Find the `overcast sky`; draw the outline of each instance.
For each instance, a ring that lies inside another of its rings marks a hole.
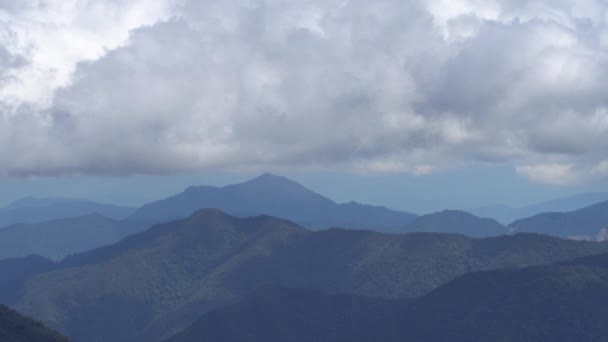
[[[415,187],[432,202],[446,195],[454,207],[463,188],[475,192],[472,202],[516,202],[585,190],[604,190],[608,177],[608,2],[593,0],[366,0],[105,0],[0,0],[0,185],[7,189],[0,201],[39,185],[47,191],[76,180],[95,190],[132,180],[133,191],[149,192],[146,178],[179,186],[191,181],[223,183],[266,171],[294,175],[341,198],[349,196],[406,206],[416,200],[415,193],[399,194]],[[498,184],[481,190],[474,187],[479,176]]]

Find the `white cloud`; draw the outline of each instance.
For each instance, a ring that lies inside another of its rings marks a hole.
[[[603,176],[604,176],[608,175],[608,160],[603,160],[595,165],[592,170],[592,173],[596,175]]]
[[[433,172],[433,166],[429,165],[416,165],[414,168],[413,173],[416,175],[421,176],[429,174]]]
[[[553,164],[540,164],[519,166],[516,168],[517,172],[527,177],[531,180],[536,182],[553,185],[567,185],[577,180],[578,175],[577,175],[573,165],[567,164],[551,163]]]
[[[107,50],[119,47],[127,41],[130,30],[146,25],[150,25],[169,18],[175,8],[169,0],[139,1],[109,1],[97,2],[70,0],[16,1],[4,0],[0,2],[0,45],[22,61],[17,65],[1,68],[0,74],[4,80],[0,85],[0,101],[5,105],[6,111],[14,111],[16,107],[24,103],[41,107],[48,107],[51,103],[54,92],[60,87],[68,86],[78,62],[95,60],[103,56]]]
[[[81,1],[46,2],[48,7],[6,5],[0,0],[0,25],[6,47],[0,56],[0,107],[8,108],[0,118],[0,172],[6,174],[111,173],[151,173],[210,168],[333,167],[362,172],[408,172],[422,175],[456,163],[476,161],[513,163],[521,175],[542,183],[563,184],[597,176],[608,151],[608,105],[605,94],[608,65],[606,46],[608,5],[601,1],[494,1],[302,0],[109,2],[98,5]]]

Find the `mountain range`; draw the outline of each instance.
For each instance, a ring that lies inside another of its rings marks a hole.
[[[272,215],[290,220],[304,227],[316,230],[337,227],[397,233],[423,232],[460,234],[472,237],[488,237],[517,232],[529,232],[582,240],[604,240],[608,238],[608,210],[607,201],[567,213],[545,213],[513,222],[507,227],[492,219],[479,217],[463,211],[450,210],[418,216],[381,207],[352,203],[338,204],[286,178],[270,174],[266,174],[241,184],[219,187],[202,186],[189,188],[185,191],[169,198],[144,205],[137,209],[96,203],[91,201],[65,198],[39,198],[29,197],[14,202],[0,211],[0,220],[38,221],[45,217],[60,217],[56,219],[41,222],[13,224],[0,229],[0,260],[36,254],[57,261],[69,255],[90,250],[117,242],[128,235],[142,231],[154,224],[187,217],[201,208],[217,208],[239,217],[262,215]],[[547,203],[570,204],[601,197],[602,193],[595,193]]]
[[[419,298],[411,300],[389,300],[351,295],[330,295],[317,290],[268,287],[254,292],[238,302],[205,314],[187,329],[171,338],[166,342],[191,342],[200,341],[233,342],[330,341],[337,342],[410,341],[443,342],[525,341],[580,342],[605,341],[608,334],[606,319],[608,315],[608,253],[569,262],[519,269],[473,272],[456,279]]]
[[[545,234],[567,238],[576,238],[595,237],[603,229],[608,227],[608,201],[570,212],[560,213],[544,213],[528,218],[518,220],[509,225],[510,230],[517,232],[531,232]]]
[[[131,234],[142,231],[155,223],[171,221],[177,217],[187,217],[200,208],[228,208],[233,214],[244,217],[262,214],[272,214],[295,221],[309,228],[317,229],[336,226],[403,233],[417,231],[455,233],[478,237],[501,235],[507,232],[506,228],[489,219],[481,219],[463,212],[449,211],[418,217],[412,214],[391,210],[386,208],[354,203],[338,204],[292,181],[282,177],[267,174],[247,182],[222,188],[204,187],[191,187],[181,194],[134,209],[67,198],[39,198],[29,197],[14,202],[5,209],[3,213],[11,213],[12,220],[37,221],[43,217],[62,217],[42,222],[13,224],[0,229],[0,260],[36,254],[57,261],[69,255],[112,244]],[[135,212],[125,220],[124,215]],[[17,219],[27,215],[28,219]],[[124,218],[119,220],[111,217]]]
[[[507,205],[497,205],[487,206],[469,210],[473,214],[482,217],[486,217],[495,219],[503,224],[509,224],[517,220],[537,215],[542,213],[553,212],[570,212],[602,202],[608,201],[608,192],[589,192],[551,200],[522,207],[514,207]]]
[[[266,174],[247,182],[224,187],[192,186],[182,193],[166,199],[149,203],[140,208],[98,203],[88,200],[58,197],[39,198],[35,197],[26,197],[15,201],[0,210],[0,226],[22,223],[37,223],[45,221],[81,216],[96,213],[115,220],[122,220],[132,215],[163,220],[168,220],[187,217],[195,211],[204,208],[218,208],[238,216],[246,216],[265,214],[288,218],[310,228],[325,228],[335,226],[354,228],[371,228],[375,225],[384,226],[391,228],[400,227],[404,221],[410,223],[416,215],[388,209],[383,207],[364,205],[353,202],[338,204],[286,178],[270,174]],[[596,192],[579,194],[522,207],[513,207],[506,205],[494,205],[469,210],[475,217],[492,218],[505,225],[520,219],[531,217],[543,213],[570,212],[608,200],[608,192]],[[298,205],[313,204],[318,208],[333,211],[331,215],[316,213],[323,219],[314,218],[298,209]],[[366,209],[359,216],[347,217],[362,208]],[[263,199],[265,203],[251,203]],[[157,213],[153,212],[156,207],[162,210]],[[283,208],[276,207],[284,201]],[[406,214],[406,218],[399,214]],[[371,213],[373,218],[368,218]]]
[[[3,208],[0,209],[0,227],[16,224],[25,223],[37,223],[54,220],[82,216],[96,213],[112,219],[119,220],[125,219],[133,213],[134,208],[108,204],[104,204],[86,200],[63,198],[43,198],[27,197],[16,201]]]
[[[383,207],[366,205],[353,202],[340,204],[312,191],[297,183],[284,177],[269,174],[265,174],[247,182],[223,187],[199,186],[189,188],[177,195],[158,201],[147,204],[136,210],[131,219],[176,219],[188,217],[195,211],[205,208],[216,208],[233,215],[241,217],[260,215],[270,215],[287,219],[311,229],[320,229],[336,227],[390,231],[399,231],[407,224],[413,221],[417,215],[393,210]]]
[[[461,234],[472,237],[486,237],[503,235],[507,233],[507,227],[492,219],[478,217],[464,211],[452,210],[447,210],[440,212],[417,217],[414,221],[404,227],[404,232],[423,232],[446,233]]]
[[[237,300],[260,287],[271,284],[288,287],[315,289],[330,293],[345,293],[389,299],[407,299],[424,295],[459,276],[474,271],[524,267],[545,264],[608,252],[608,244],[562,240],[546,236],[527,234],[473,240],[461,235],[422,233],[397,235],[358,230],[333,229],[316,232],[307,230],[291,222],[267,216],[236,218],[218,210],[208,209],[199,211],[187,219],[158,225],[127,238],[116,244],[66,258],[53,269],[30,277],[25,281],[16,307],[23,313],[41,320],[78,341],[157,341],[180,331],[206,312]]]
[[[38,223],[26,224],[16,224],[0,229],[0,260],[36,254],[50,259],[59,260],[69,255],[91,250],[102,246],[112,244],[133,233],[141,231],[148,227],[151,222],[145,221],[118,221],[96,214],[89,214],[79,217],[61,219]]]
[[[453,209],[419,216],[386,208],[353,203],[339,204],[284,177],[266,174],[246,182],[223,187],[193,186],[174,196],[135,209],[64,198],[24,198],[0,210],[0,219],[25,221],[0,227],[0,303],[7,304],[76,340],[84,342],[171,341],[390,341],[596,341],[607,335],[603,327],[608,258],[608,243],[591,242],[608,239],[608,201],[567,212],[543,213],[516,221],[506,226],[496,220]],[[581,203],[581,199],[555,202],[551,205]],[[37,221],[47,216],[55,219]]]

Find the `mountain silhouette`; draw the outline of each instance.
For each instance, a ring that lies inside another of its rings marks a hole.
[[[133,233],[140,232],[149,226],[149,222],[143,221],[116,221],[96,213],[83,216],[29,224],[15,224],[0,229],[0,260],[10,258],[22,257],[35,254],[55,260],[59,260],[67,256],[118,242],[125,237]]]
[[[422,232],[451,233],[462,234],[473,237],[483,237],[498,236],[507,233],[507,228],[493,219],[484,218],[480,218],[464,211],[449,210],[417,217],[414,221],[405,227],[405,231],[412,232]]]
[[[515,221],[537,215],[542,213],[553,212],[570,212],[608,200],[608,192],[592,192],[588,193],[582,193],[567,197],[559,198],[538,203],[521,207],[514,207],[504,204],[485,206],[480,208],[472,209],[471,213],[481,217],[487,217],[495,219],[503,224],[509,224]]]
[[[384,231],[399,231],[405,225],[411,222],[417,215],[388,209],[384,207],[365,205],[353,202],[340,204],[318,194],[287,178],[270,174],[265,174],[244,183],[222,187],[201,186],[191,187],[181,193],[163,200],[150,203],[139,208],[131,217],[137,219],[175,219],[188,217],[197,210],[207,208],[218,208],[230,214],[242,217],[261,215],[270,215],[287,219],[295,222],[305,227],[315,229],[338,227],[361,229],[363,228]]]
[[[510,229],[517,232],[531,232],[545,234],[567,238],[567,237],[586,236],[595,236],[604,228],[608,228],[608,201],[606,201],[574,211],[565,213],[543,213],[529,218],[518,220],[509,225]]]
[[[42,198],[28,197],[23,199],[16,201],[4,208],[0,209],[0,227],[5,226],[22,223],[37,223],[54,220],[77,217],[96,213],[117,220],[121,220],[126,218],[132,214],[135,209],[133,208],[107,204],[103,204],[85,200],[72,199],[66,198]]]

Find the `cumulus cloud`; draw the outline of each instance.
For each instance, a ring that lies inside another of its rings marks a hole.
[[[26,0],[22,1],[0,0],[0,43],[5,53],[0,52],[0,74],[3,81],[0,88],[0,100],[5,106],[4,111],[13,111],[24,102],[45,107],[50,106],[56,88],[69,85],[77,63],[102,57],[107,50],[119,47],[127,41],[130,30],[146,25],[150,25],[170,17],[177,6],[169,1],[161,0],[145,1],[141,0],[121,1],[116,0],[97,2],[70,0],[46,0],[42,1]],[[2,55],[9,53],[11,63],[2,63]]]
[[[420,175],[457,164],[479,161],[512,163],[519,173],[537,182],[564,184],[604,174],[608,148],[608,107],[604,83],[608,75],[606,5],[603,1],[481,1],[359,0],[155,1],[105,2],[97,7],[75,0],[20,7],[0,0],[0,30],[4,49],[0,49],[0,173],[16,175],[78,173],[116,174],[155,173],[212,168],[329,167],[362,172],[407,172]]]
[[[527,177],[533,181],[554,185],[563,185],[568,184],[576,180],[578,177],[572,164],[564,164],[555,163],[551,164],[543,164],[523,165],[517,167],[517,172]]]

